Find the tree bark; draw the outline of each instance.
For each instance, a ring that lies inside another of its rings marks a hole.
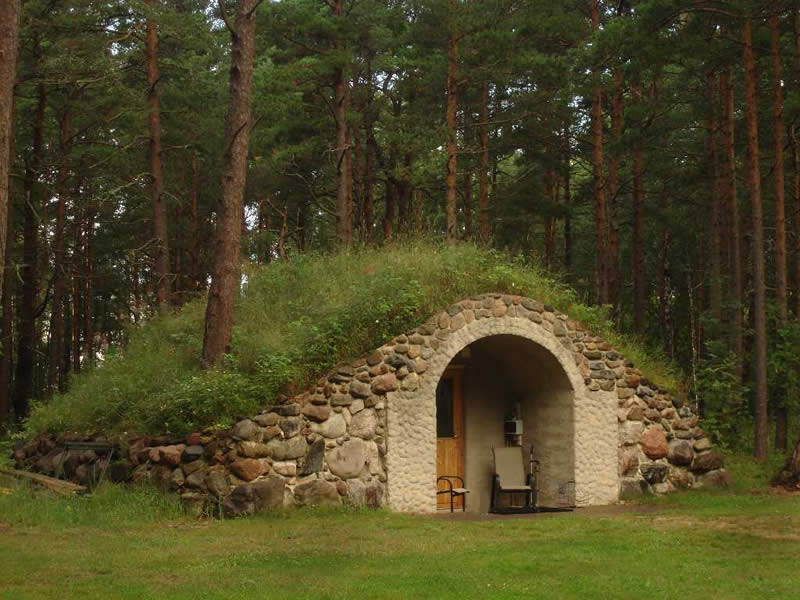
[[[473,234],[473,197],[472,170],[465,170],[463,178],[463,201],[464,223],[464,234],[466,239],[471,239]]]
[[[775,155],[774,173],[775,195],[775,245],[777,324],[779,328],[783,327],[788,319],[787,259],[784,174],[784,132],[782,80],[780,52],[780,25],[778,15],[773,15],[769,20],[771,36],[771,58],[773,105],[773,120]],[[776,427],[775,448],[784,452],[787,447],[788,410],[785,405],[785,399],[781,398],[775,408],[776,414]],[[781,389],[780,397],[784,395]]]
[[[619,176],[620,165],[619,148],[623,127],[623,89],[622,72],[618,69],[614,69],[615,92],[612,103],[611,126],[611,132],[615,147],[615,150],[610,157],[608,169],[608,201],[607,205],[608,219],[608,254],[607,258],[608,296],[609,303],[615,307],[615,313],[619,300],[620,279],[619,264],[620,241],[619,236],[619,197],[620,193]]]
[[[605,187],[603,175],[604,162],[603,131],[602,90],[600,86],[599,71],[594,74],[598,80],[592,93],[591,121],[592,141],[592,169],[595,225],[595,272],[594,277],[595,297],[598,304],[605,304],[609,302],[607,273],[608,259],[608,230],[606,218],[606,208]],[[591,0],[591,16],[592,30],[596,32],[600,27],[600,9],[599,0]]]
[[[84,275],[85,273],[83,296],[84,301],[83,324],[85,348],[84,352],[88,366],[92,366],[95,361],[93,307],[94,289],[93,283],[94,271],[94,249],[93,240],[95,213],[91,199],[88,199],[87,206],[86,224],[84,235]]]
[[[711,271],[710,292],[711,314],[716,321],[720,322],[722,318],[721,248],[721,232],[719,186],[718,152],[717,145],[717,125],[715,108],[715,85],[716,77],[713,71],[709,71],[708,76],[708,158],[710,179],[709,184],[709,196],[711,231],[711,241],[710,264]]]
[[[755,409],[755,457],[761,461],[766,460],[768,447],[767,379],[766,334],[766,292],[764,258],[763,225],[763,212],[761,194],[760,166],[758,132],[756,83],[757,79],[755,60],[752,43],[751,22],[747,17],[743,27],[747,137],[747,143],[749,160],[748,169],[748,182],[750,191],[752,210],[752,250],[754,297],[754,311]]]
[[[336,70],[334,85],[334,116],[336,128],[337,197],[337,235],[341,244],[348,246],[352,245],[353,223],[351,164],[351,152],[347,120],[350,98],[349,83],[344,66],[339,66]],[[344,15],[344,0],[335,0],[330,4],[332,16],[340,20]],[[333,45],[334,49],[341,49],[341,41],[337,38]]]
[[[793,149],[794,168],[793,179],[793,207],[794,217],[793,221],[794,235],[794,257],[795,287],[794,302],[795,316],[800,317],[800,132],[796,123],[791,126],[791,133]],[[793,33],[794,42],[793,77],[795,89],[800,88],[800,1],[796,0],[794,4]]]
[[[562,138],[562,167],[564,218],[564,247],[563,265],[568,281],[572,278],[572,206],[571,183],[571,159],[570,136],[570,126],[568,121],[564,127]]]
[[[374,135],[372,131],[372,123],[368,123],[367,128],[364,171],[364,204],[362,210],[363,238],[366,243],[371,243],[373,239],[374,211],[375,175],[375,144]]]
[[[232,59],[229,84],[230,88],[229,104],[225,121],[222,189],[221,201],[218,210],[214,263],[205,320],[203,351],[203,362],[207,367],[217,364],[230,347],[232,331],[234,303],[240,284],[240,261],[241,219],[247,172],[247,163],[250,133],[251,107],[255,46],[255,12],[260,0],[238,0],[235,23],[232,33]]]
[[[2,277],[2,320],[0,320],[0,350],[3,354],[0,358],[0,435],[3,432],[10,406],[12,356],[13,338],[13,308],[12,299],[15,292],[15,277],[10,275]],[[12,100],[11,118],[9,120],[9,130],[8,141],[9,145],[8,196],[9,207],[6,222],[6,236],[7,248],[5,254],[5,273],[13,273],[14,219],[13,201],[14,195],[13,172],[16,152],[15,137],[15,104]]]
[[[456,238],[456,212],[457,192],[456,185],[457,163],[457,139],[456,124],[457,102],[457,67],[459,38],[457,34],[455,24],[456,0],[449,0],[450,30],[448,38],[448,66],[446,88],[446,152],[447,156],[446,175],[446,238],[453,242]]]
[[[488,193],[489,187],[488,183],[489,171],[489,82],[484,81],[481,86],[480,119],[479,133],[480,141],[480,154],[478,180],[479,235],[481,244],[488,245],[489,241],[489,197]]]
[[[71,148],[72,124],[71,108],[67,107],[61,117],[60,124],[59,163],[57,181],[57,207],[53,249],[54,255],[54,270],[48,372],[48,393],[52,394],[57,390],[63,390],[63,376],[62,359],[64,352],[64,316],[65,308],[64,303],[67,279],[66,268],[65,233],[68,171],[68,160]]]
[[[729,69],[720,74],[720,90],[722,102],[722,117],[723,121],[722,134],[724,141],[723,180],[729,228],[727,236],[730,245],[729,258],[730,262],[732,311],[730,322],[732,350],[736,361],[737,374],[741,377],[743,371],[742,360],[744,353],[743,322],[742,310],[743,302],[743,279],[742,272],[740,223],[736,184],[736,161],[734,137],[735,121],[734,92]]]
[[[36,310],[38,297],[39,227],[39,217],[35,203],[40,193],[41,168],[42,164],[44,123],[47,104],[47,91],[44,83],[40,82],[37,88],[37,107],[33,125],[32,148],[30,161],[26,169],[24,191],[25,197],[23,239],[22,295],[19,310],[20,322],[19,326],[17,360],[15,368],[14,406],[15,420],[20,424],[28,415],[31,396],[33,395],[35,370],[35,349],[37,341]],[[41,52],[38,39],[34,43],[34,55],[38,63],[41,58]]]
[[[72,265],[71,273],[72,285],[71,297],[72,301],[71,336],[72,346],[71,352],[72,362],[72,371],[76,374],[80,373],[81,367],[81,327],[82,323],[81,312],[81,301],[83,293],[83,288],[81,284],[82,244],[82,221],[79,217],[78,207],[76,205],[73,227],[74,227],[73,236]],[[74,196],[77,200],[78,193]]]
[[[156,23],[150,15],[146,23],[146,52],[150,133],[149,156],[150,179],[151,177],[150,193],[153,210],[153,222],[155,246],[154,263],[154,273],[156,282],[158,309],[164,311],[168,306],[170,295],[169,267],[170,263],[167,224],[167,209],[163,189],[161,133],[160,114],[160,101],[158,87],[160,76],[159,70],[158,31]],[[152,8],[155,4],[155,0],[147,0]]]
[[[633,143],[633,190],[632,199],[633,207],[632,239],[631,243],[633,280],[633,330],[638,335],[643,335],[645,326],[645,288],[644,231],[644,152],[642,148],[641,136],[643,132],[641,126]],[[634,84],[632,92],[635,103],[640,103],[642,97],[641,86],[638,81]]]
[[[10,197],[9,178],[11,167],[11,146],[14,90],[16,79],[20,7],[20,0],[4,0],[0,5],[0,265],[5,265],[6,237],[6,222]]]
[[[775,154],[774,176],[775,180],[775,198],[776,288],[779,325],[783,325],[788,318],[787,265],[785,210],[784,164],[784,130],[782,81],[780,51],[780,33],[778,15],[769,18],[769,24],[771,32],[771,58],[773,102],[773,119]]]

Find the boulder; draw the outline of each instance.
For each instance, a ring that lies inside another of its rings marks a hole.
[[[703,452],[712,448],[711,441],[707,438],[697,439],[694,443],[694,447],[695,451],[699,452]]]
[[[255,514],[265,510],[278,508],[283,505],[285,482],[281,477],[271,477],[261,481],[237,486],[225,500],[222,506],[223,513],[227,517],[235,517]]]
[[[285,438],[291,438],[298,434],[302,426],[302,417],[286,417],[281,419],[279,426]]]
[[[264,474],[267,470],[266,466],[259,460],[254,458],[246,458],[235,461],[231,464],[230,469],[236,476],[245,481],[251,481]]]
[[[329,439],[335,439],[344,435],[347,429],[347,425],[345,420],[341,413],[335,413],[328,419],[322,423],[313,427],[314,431]]]
[[[330,416],[331,408],[326,405],[307,404],[303,409],[303,414],[311,420],[319,422],[324,421]]]
[[[374,394],[384,394],[398,389],[398,382],[394,373],[388,373],[378,377],[372,382],[371,389]]]
[[[279,415],[273,412],[263,413],[258,415],[253,419],[259,426],[264,427],[268,427],[272,426],[277,425],[279,419]]]
[[[272,463],[272,468],[275,473],[288,477],[292,477],[296,476],[297,468],[297,464],[293,461],[288,461],[276,462],[278,461]]]
[[[206,479],[207,473],[207,469],[203,468],[195,471],[186,477],[185,482],[186,487],[202,491],[206,491],[207,489]]]
[[[694,456],[694,451],[691,443],[684,440],[673,440],[669,445],[668,459],[671,464],[678,465],[690,465]]]
[[[309,446],[307,451],[301,472],[301,475],[309,475],[318,472],[322,470],[323,461],[325,449],[325,442],[323,438],[318,439]]]
[[[350,434],[354,437],[365,439],[372,439],[375,435],[377,424],[377,419],[373,409],[366,409],[354,415],[350,423]]]
[[[638,450],[635,448],[629,448],[622,452],[621,451],[619,462],[619,474],[624,476],[634,474],[639,465]]]
[[[358,381],[354,381],[350,383],[349,388],[350,395],[354,398],[368,398],[371,394],[371,390],[370,385],[363,382]]]
[[[654,463],[650,464],[640,465],[640,471],[645,480],[651,485],[663,483],[666,479],[668,468],[666,464],[658,463]]]
[[[270,455],[270,446],[261,442],[251,441],[242,441],[237,446],[239,454],[245,457],[252,458],[263,458]]]
[[[356,438],[345,442],[331,451],[327,457],[328,465],[332,473],[344,479],[356,477],[360,474],[366,463],[367,459],[367,444],[361,439]]]
[[[172,466],[180,465],[182,454],[185,448],[184,444],[177,445],[163,446],[159,448],[159,463]]]
[[[206,473],[205,484],[209,492],[214,496],[218,498],[222,498],[228,495],[230,490],[230,486],[227,475],[225,472],[224,468],[218,466],[211,469]]]
[[[304,437],[297,436],[287,440],[272,439],[267,445],[271,455],[276,461],[284,461],[289,459],[293,459],[301,457],[305,455],[307,447],[307,443]]]
[[[695,487],[702,489],[726,487],[730,486],[734,482],[729,472],[723,468],[712,470],[701,474],[696,477]]]
[[[619,496],[622,500],[634,498],[646,494],[653,493],[648,483],[643,479],[631,479],[627,478],[620,481],[620,487]]]
[[[654,460],[666,457],[669,452],[669,448],[664,430],[659,426],[654,426],[647,429],[641,437],[640,442],[643,451],[647,457]]]
[[[691,466],[691,471],[700,472],[712,471],[722,469],[724,462],[722,457],[718,452],[710,451],[695,456]]]
[[[181,459],[183,463],[188,463],[203,457],[204,453],[204,448],[200,445],[188,445],[183,451]]]
[[[249,441],[255,441],[260,442],[262,439],[262,432],[261,427],[251,420],[245,419],[235,424],[231,433],[234,439]]]
[[[302,506],[339,506],[339,496],[335,484],[321,479],[315,479],[298,484],[293,491],[297,503]]]

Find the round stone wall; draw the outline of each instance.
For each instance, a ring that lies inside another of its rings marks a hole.
[[[649,382],[642,373],[604,341],[564,315],[533,299],[488,293],[455,303],[412,331],[397,336],[365,357],[335,369],[306,392],[284,400],[225,431],[206,430],[181,438],[169,436],[131,438],[117,444],[112,462],[106,452],[66,448],[66,442],[84,439],[77,435],[50,436],[44,433],[13,454],[18,467],[86,482],[108,467],[112,480],[148,481],[179,494],[187,504],[234,516],[276,507],[350,504],[376,506],[387,505],[397,511],[428,512],[436,510],[436,438],[435,389],[446,367],[461,350],[477,340],[500,335],[518,336],[539,346],[556,360],[572,390],[573,430],[565,433],[574,439],[574,475],[577,505],[607,504],[632,494],[725,484],[728,480],[720,455],[713,450],[690,407]]]

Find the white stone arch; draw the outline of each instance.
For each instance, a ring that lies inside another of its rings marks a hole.
[[[398,390],[387,395],[387,446],[386,453],[388,500],[392,509],[404,512],[432,512],[436,510],[436,424],[435,393],[438,382],[450,362],[462,349],[480,339],[497,335],[511,335],[524,338],[544,348],[554,357],[565,373],[573,390],[574,463],[575,469],[576,499],[579,505],[607,504],[618,501],[618,428],[616,412],[616,395],[612,392],[590,391],[586,385],[571,351],[562,344],[561,339],[543,326],[526,318],[510,314],[500,317],[489,316],[471,321],[444,339],[429,358],[427,371],[420,376],[418,389],[411,391]]]

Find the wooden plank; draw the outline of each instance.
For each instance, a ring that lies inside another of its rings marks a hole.
[[[52,491],[64,495],[69,495],[85,493],[89,490],[84,486],[53,478],[45,475],[0,467],[0,473],[14,477],[18,479],[25,479],[47,488]]]

